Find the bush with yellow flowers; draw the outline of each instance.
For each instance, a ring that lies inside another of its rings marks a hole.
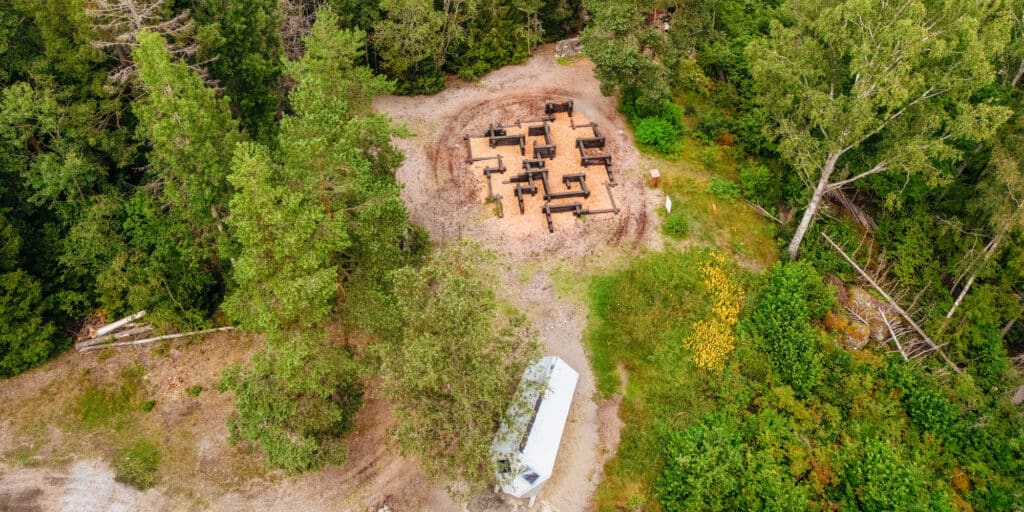
[[[713,297],[713,305],[711,318],[698,321],[692,326],[692,335],[684,341],[684,346],[693,352],[693,360],[697,366],[706,370],[721,370],[735,346],[734,330],[738,321],[744,295],[743,289],[729,274],[726,268],[726,259],[720,254],[712,253],[709,259],[700,267],[704,286]]]

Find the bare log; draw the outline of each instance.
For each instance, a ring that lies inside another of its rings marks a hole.
[[[1000,245],[1003,238],[1008,229],[1002,230],[986,245],[981,262],[972,272],[968,280],[955,300],[953,305],[946,315],[946,319],[951,318],[965,297],[975,281],[979,273]]]
[[[938,352],[944,361],[958,374],[962,374],[962,370],[941,350],[927,334],[899,304],[897,304],[885,290],[881,288],[873,278],[866,272],[837,244],[825,233],[821,232],[822,236],[861,276],[864,279],[873,287],[914,330],[929,346],[932,350]]]
[[[150,325],[144,325],[102,336],[98,336],[84,341],[80,343],[76,344],[76,348],[80,350],[86,347],[116,340],[127,338],[152,331],[153,327]],[[135,324],[128,324],[128,326],[132,326]]]
[[[897,335],[891,323],[881,308],[876,308],[883,322],[886,326],[891,336],[893,341],[902,357],[905,361],[909,361],[908,357],[900,343]]]
[[[222,327],[184,333],[163,335],[134,341],[118,342],[106,344],[98,344],[86,347],[80,349],[81,352],[85,352],[97,350],[109,347],[115,347],[145,344],[160,341],[200,335],[231,330],[235,329],[230,326]]]
[[[842,189],[838,188],[827,191],[827,196],[838,203],[849,212],[852,217],[868,232],[876,231],[878,228],[877,224],[872,217],[863,210],[860,206],[855,203],[844,193]]]
[[[102,336],[117,330],[125,326],[125,325],[140,319],[145,316],[146,312],[144,309],[138,312],[120,319],[97,329],[94,337]]]
[[[1005,338],[1005,337],[1013,327],[1018,319],[1019,318],[1013,318],[1002,328],[1001,333],[1001,338]]]
[[[773,215],[760,205],[751,201],[743,200],[750,206],[759,214],[779,224],[786,224],[782,220]]]

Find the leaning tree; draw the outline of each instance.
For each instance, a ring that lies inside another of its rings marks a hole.
[[[996,74],[992,64],[1009,40],[1009,11],[999,2],[959,2],[851,0],[838,1],[790,0],[783,5],[784,22],[773,22],[769,35],[753,42],[748,49],[757,103],[773,121],[766,130],[777,140],[780,156],[813,190],[787,252],[795,260],[801,244],[826,195],[879,172],[919,173],[935,185],[945,180],[940,164],[959,159],[958,143],[985,140],[1009,115],[1009,109],[973,100],[974,93],[992,83]]]

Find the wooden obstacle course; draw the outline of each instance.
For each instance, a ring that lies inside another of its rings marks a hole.
[[[498,166],[488,166],[483,169],[483,175],[490,176],[491,174],[498,173],[504,174],[507,170],[504,164],[501,156],[499,155],[497,158],[498,162]]]
[[[467,145],[467,164],[471,164],[475,172],[482,172],[486,181],[486,203],[496,203],[497,217],[503,217],[502,194],[515,198],[521,214],[531,219],[536,216],[535,206],[543,199],[543,206],[540,212],[546,219],[550,233],[554,231],[553,213],[573,213],[577,218],[587,214],[620,213],[610,188],[615,185],[611,165],[611,154],[605,154],[608,141],[601,133],[596,123],[590,122],[585,115],[573,116],[571,100],[562,103],[550,102],[545,103],[545,116],[534,119],[518,119],[512,125],[495,121],[485,124],[479,132],[483,136],[465,137]],[[594,165],[604,165],[608,176],[607,182],[600,175],[603,187],[594,187]],[[580,161],[567,149],[573,145],[580,151]],[[514,150],[494,149],[505,146],[519,146],[519,155],[515,155]],[[494,174],[503,174],[502,179],[494,182]],[[562,155],[557,154],[557,146],[562,146]],[[584,132],[574,131],[583,128],[592,129]],[[527,142],[531,146],[529,154],[526,147]],[[480,154],[492,155],[487,157],[476,157]]]
[[[533,159],[548,159],[552,160],[556,158],[556,146],[552,144],[553,145],[539,145],[534,142],[533,153]]]
[[[501,123],[491,123],[483,136],[488,137],[494,137],[505,136],[507,135],[507,131]]]
[[[538,169],[529,169],[524,172],[514,176],[504,183],[526,183],[530,186],[534,186],[534,180],[540,179],[544,192],[544,196],[547,197],[550,193],[548,178],[548,169],[544,168]]]
[[[523,197],[526,193],[534,197],[538,191],[536,185],[529,184],[517,183],[515,189],[515,195],[517,198],[521,214],[525,214],[525,206]]]
[[[579,217],[583,214],[582,204],[577,202],[568,204],[561,204],[553,205],[547,201],[542,208],[542,212],[545,214],[547,222],[549,233],[553,233],[554,229],[552,217],[552,214],[559,213],[573,213],[574,216]]]
[[[524,159],[522,165],[524,170],[538,169],[542,169],[546,167],[546,160],[542,159]]]

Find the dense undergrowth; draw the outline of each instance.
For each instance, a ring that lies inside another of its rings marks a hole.
[[[1024,426],[1024,416],[999,394],[985,393],[970,375],[958,376],[869,349],[853,352],[815,324],[834,303],[833,291],[823,285],[820,275],[808,264],[777,264],[761,277],[730,268],[731,278],[753,291],[738,328],[735,351],[729,354],[723,370],[702,370],[694,362],[695,351],[686,348],[694,333],[692,326],[714,316],[715,292],[702,281],[701,266],[717,259],[707,252],[652,253],[620,271],[594,279],[590,290],[592,325],[587,339],[602,393],[619,391],[620,372],[626,381],[621,414],[626,424],[618,454],[609,464],[599,494],[599,510],[871,510],[1011,510],[1024,500],[1019,484],[1024,446],[1018,434]]]

